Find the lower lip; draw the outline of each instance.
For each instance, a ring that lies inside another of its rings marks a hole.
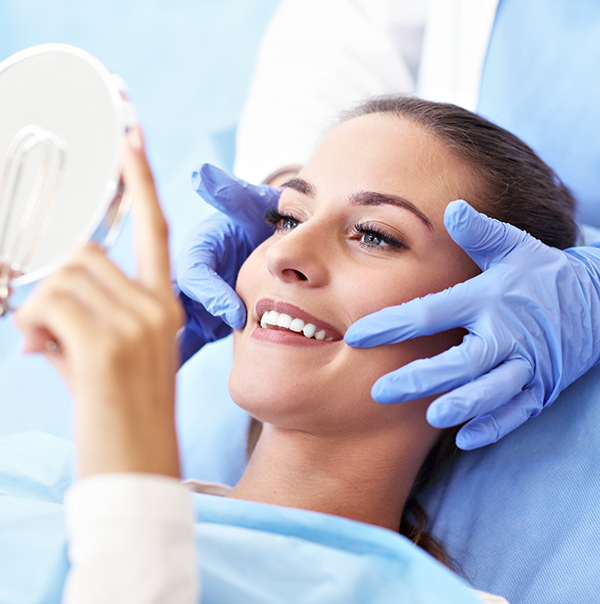
[[[319,347],[333,344],[334,342],[322,340],[317,340],[313,338],[308,338],[302,335],[297,335],[292,332],[287,331],[264,328],[257,326],[251,334],[252,338],[260,341],[291,346],[310,347]]]

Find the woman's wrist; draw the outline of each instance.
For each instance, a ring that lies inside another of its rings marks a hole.
[[[160,422],[155,418],[146,418],[138,416],[138,421],[132,422],[132,418],[125,417],[117,410],[89,413],[86,419],[79,417],[76,436],[78,452],[79,474],[82,478],[100,474],[123,473],[153,474],[176,478],[180,478],[180,466],[174,418],[166,417]],[[98,425],[103,425],[106,429],[98,430]],[[94,426],[86,428],[86,424]]]

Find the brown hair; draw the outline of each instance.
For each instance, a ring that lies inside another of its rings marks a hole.
[[[529,233],[547,245],[563,249],[575,245],[578,230],[575,220],[575,199],[550,167],[545,164],[524,142],[506,130],[471,112],[451,104],[431,102],[412,97],[394,95],[373,98],[342,114],[341,121],[371,114],[387,113],[410,120],[422,126],[435,136],[457,157],[473,170],[478,180],[474,198],[466,199],[473,207],[491,217],[511,224]],[[448,567],[458,570],[457,564],[448,554],[440,541],[427,532],[428,516],[419,501],[420,495],[450,468],[461,453],[454,443],[459,426],[445,431],[432,449],[419,471],[404,508],[398,531]],[[262,424],[252,418],[249,428],[248,451],[249,457],[260,435]]]

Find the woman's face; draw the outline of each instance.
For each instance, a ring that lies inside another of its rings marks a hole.
[[[463,334],[458,330],[370,349],[351,349],[342,338],[350,325],[363,316],[451,286],[480,272],[464,251],[452,241],[443,225],[444,208],[452,200],[464,197],[473,187],[475,175],[420,126],[391,115],[377,114],[355,118],[338,126],[327,136],[298,177],[284,187],[278,209],[283,216],[274,235],[257,248],[241,269],[236,289],[248,309],[247,326],[235,333],[234,363],[229,386],[233,400],[258,419],[276,425],[322,435],[335,435],[388,429],[390,425],[411,420],[425,425],[425,409],[433,397],[404,405],[380,406],[371,399],[370,390],[377,378],[416,359],[433,356],[460,342]],[[290,319],[301,319],[290,326],[306,330],[306,335],[281,326],[266,325],[271,311],[271,320],[289,324]]]

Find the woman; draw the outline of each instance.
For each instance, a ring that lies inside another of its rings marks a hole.
[[[421,468],[434,447],[444,443],[444,432],[428,425],[424,414],[433,396],[402,405],[380,406],[371,399],[370,390],[375,380],[397,366],[435,355],[461,342],[464,332],[456,330],[375,349],[354,349],[344,345],[343,334],[355,320],[377,310],[444,289],[477,275],[480,269],[449,236],[443,224],[447,204],[461,198],[496,218],[518,217],[513,222],[550,244],[565,248],[574,242],[573,199],[549,168],[515,137],[460,108],[404,98],[387,98],[366,103],[327,135],[299,176],[284,184],[278,212],[267,216],[276,232],[251,255],[238,277],[237,290],[248,310],[247,326],[236,332],[230,387],[233,400],[265,425],[243,478],[227,495],[236,498],[333,514],[396,531],[415,507],[406,505]],[[138,546],[126,574],[154,567],[163,576],[172,602],[194,601],[193,543],[187,491],[171,480],[133,473],[178,478],[179,468],[173,413],[175,371],[178,366],[175,339],[183,318],[170,290],[165,227],[137,133],[132,133],[124,174],[128,186],[135,193],[139,279],[131,282],[96,247],[87,245],[43,284],[16,316],[29,352],[43,352],[65,378],[77,401],[76,436],[82,480],[70,493],[72,574],[66,597],[78,602],[106,588],[107,573],[97,573],[97,559],[109,560],[115,543],[129,539]],[[181,533],[172,543],[173,554],[152,561],[151,532]],[[123,525],[111,535],[110,516],[124,510],[130,517],[143,516],[148,522],[143,529]],[[125,587],[111,580],[116,596],[123,597]],[[116,569],[122,565],[122,557],[111,556]],[[457,202],[461,212],[473,211],[463,202]],[[91,527],[96,519],[103,518],[100,528]]]

